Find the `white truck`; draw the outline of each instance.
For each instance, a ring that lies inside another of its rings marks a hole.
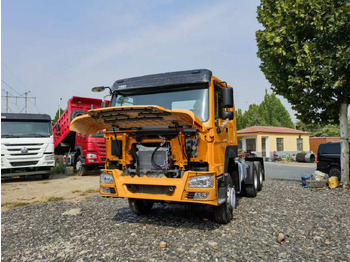
[[[54,151],[54,140],[52,130],[51,116],[44,114],[29,114],[7,113],[1,113],[1,177],[27,176],[30,175],[41,175],[43,179],[48,179],[50,175],[51,169],[55,164]]]

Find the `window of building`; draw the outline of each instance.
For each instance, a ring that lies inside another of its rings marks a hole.
[[[297,138],[297,151],[303,151],[303,139],[301,138]]]
[[[243,149],[242,144],[242,139],[240,136],[238,139],[237,137],[238,147],[238,152],[242,152],[243,151],[242,147]]]
[[[256,151],[256,139],[246,139],[246,151]]]
[[[284,151],[284,149],[283,138],[278,138],[276,139],[277,145],[277,151]]]

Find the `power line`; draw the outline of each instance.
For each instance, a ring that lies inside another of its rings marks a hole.
[[[3,60],[2,63],[7,69],[14,77],[25,89],[27,89],[26,87],[20,79],[20,78],[15,75],[11,69],[10,71],[10,69]]]
[[[22,95],[13,88],[8,84],[4,81],[2,79],[1,82],[2,82],[12,90],[18,94],[20,96],[24,96]]]

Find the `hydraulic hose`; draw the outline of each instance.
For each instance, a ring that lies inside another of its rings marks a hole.
[[[151,158],[151,162],[154,168],[155,167],[157,169],[162,169],[162,167],[156,164],[154,158],[156,153],[161,146],[160,146],[156,147],[156,148],[153,152]]]
[[[133,157],[135,161],[136,159],[136,174],[139,175],[140,173],[140,167],[139,158],[137,154],[133,150],[129,150],[129,155],[130,153]]]

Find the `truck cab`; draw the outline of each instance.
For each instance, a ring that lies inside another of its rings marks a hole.
[[[68,165],[74,166],[78,175],[83,175],[95,172],[103,168],[106,159],[106,155],[105,151],[106,147],[103,132],[98,132],[92,135],[86,135],[74,132],[69,129],[69,125],[73,119],[79,116],[84,115],[91,109],[101,107],[102,100],[100,99],[73,96],[72,98],[68,100],[67,107],[53,127],[54,138],[55,154],[64,156],[65,163]]]
[[[84,134],[93,134],[103,129],[106,142],[106,165],[101,174],[100,193],[102,197],[119,197],[128,198],[131,210],[138,215],[150,212],[154,202],[163,201],[204,204],[213,206],[217,223],[228,223],[232,218],[232,213],[236,205],[236,194],[242,192],[253,198],[262,187],[264,176],[263,158],[252,158],[246,163],[238,158],[236,123],[234,115],[233,89],[228,84],[213,76],[211,70],[201,69],[195,70],[165,73],[117,80],[110,90],[112,97],[110,107],[92,110],[86,115],[74,119],[71,124],[71,129]],[[94,88],[100,90],[106,88]]]
[[[1,115],[1,177],[25,176],[32,175],[40,175],[45,179],[49,178],[51,169],[54,165],[54,152],[53,135],[51,125],[51,116],[44,114],[29,114],[3,113]]]

